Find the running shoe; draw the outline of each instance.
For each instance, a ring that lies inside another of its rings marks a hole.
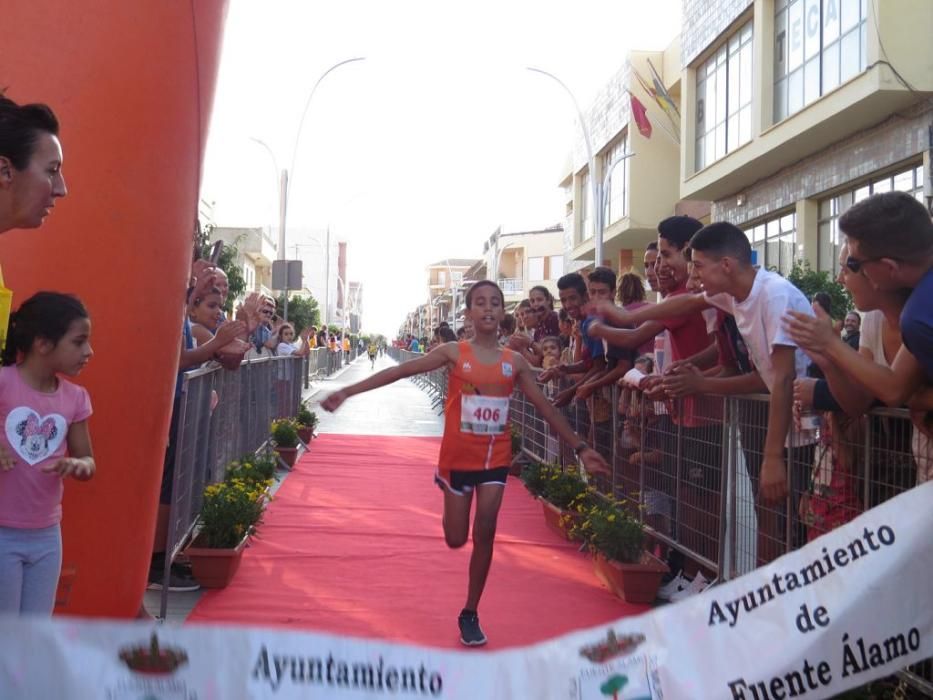
[[[657,595],[658,600],[670,601],[673,595],[686,588],[691,582],[683,576],[681,571],[666,584],[659,589]]]
[[[191,574],[190,571],[186,571],[184,567],[173,564],[170,571],[168,586],[169,592],[190,592],[200,590],[200,585]],[[147,588],[149,590],[163,590],[163,571],[159,569],[150,571]]]
[[[458,621],[460,632],[460,639],[461,643],[467,646],[480,646],[486,644],[487,638],[480,627],[477,613],[464,610],[459,616]]]
[[[701,572],[698,572],[691,582],[684,588],[671,596],[670,601],[677,602],[702,592],[711,586],[712,582],[706,579]]]

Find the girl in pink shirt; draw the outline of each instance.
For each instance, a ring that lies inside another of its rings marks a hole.
[[[85,307],[74,296],[42,291],[24,302],[11,319],[0,371],[0,419],[4,428],[0,440],[8,454],[0,463],[0,613],[51,615],[61,567],[61,506],[64,477],[85,481],[93,476],[95,468],[87,422],[92,410],[87,390],[57,376],[79,374],[93,354],[89,341],[91,326]]]

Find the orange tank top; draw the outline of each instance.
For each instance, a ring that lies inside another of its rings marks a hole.
[[[498,360],[490,364],[481,364],[474,355],[470,341],[460,341],[459,346],[459,359],[449,372],[447,400],[445,406],[445,426],[438,466],[440,471],[475,471],[508,466],[512,461],[509,413],[509,403],[514,387],[514,367],[512,350],[506,348],[502,350]]]

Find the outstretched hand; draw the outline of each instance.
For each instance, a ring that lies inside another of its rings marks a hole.
[[[320,404],[323,409],[329,412],[333,412],[345,402],[348,396],[344,390],[338,390],[325,398]]]
[[[661,384],[667,396],[678,397],[692,395],[698,393],[703,378],[703,374],[696,366],[688,362],[679,365],[675,370],[664,374]]]
[[[260,323],[260,316],[259,312],[263,302],[263,298],[261,294],[257,292],[252,292],[246,298],[243,303],[239,305],[236,311],[236,319],[243,322],[250,334],[254,332]]]
[[[611,470],[605,459],[593,448],[588,447],[580,451],[579,458],[585,469],[590,473],[596,473],[610,476]]]
[[[831,343],[840,338],[836,334],[832,324],[832,320],[818,305],[814,305],[814,315],[793,311],[789,311],[784,317],[784,325],[787,332],[796,343],[805,350],[825,354]]]
[[[229,343],[245,334],[246,327],[244,323],[240,321],[228,321],[219,326],[215,334],[216,343],[222,348],[229,344]]]

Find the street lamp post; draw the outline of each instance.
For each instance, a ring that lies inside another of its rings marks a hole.
[[[333,65],[324,72],[317,80],[310,91],[300,118],[292,151],[291,158],[290,169],[292,180],[294,180],[297,152],[304,123],[313,97],[318,87],[321,83],[331,72],[344,65],[365,60],[365,57],[356,57],[343,60]],[[287,178],[285,182],[286,187],[285,189],[286,195],[283,203],[282,212],[282,220],[285,221],[285,210],[287,203],[289,191]],[[283,223],[283,229],[280,234],[282,247],[284,248],[285,238]]]
[[[588,161],[590,197],[594,213],[594,250],[595,266],[602,265],[603,229],[602,192],[602,183],[596,179],[595,161],[588,129],[581,110],[573,93],[564,82],[550,72],[534,67],[527,67],[528,70],[547,76],[559,84],[570,98],[576,111],[579,124],[583,135]]]
[[[279,184],[279,215],[280,227],[278,239],[278,259],[283,261],[286,257],[286,232],[287,210],[290,191],[290,174],[293,181],[296,164],[297,151],[304,123],[313,97],[318,87],[327,75],[341,66],[351,63],[365,60],[365,57],[355,57],[338,62],[327,69],[317,80],[312,87],[302,111],[292,150],[290,166],[288,170],[282,169]],[[269,153],[278,174],[279,170],[274,154],[267,144],[259,139],[252,137],[250,139],[262,146]],[[287,307],[288,294],[287,289],[285,293]],[[327,262],[329,267],[329,256]]]

